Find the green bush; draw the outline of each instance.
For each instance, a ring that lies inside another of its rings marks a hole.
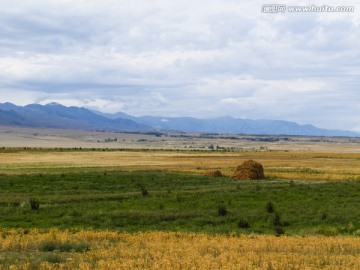
[[[243,229],[250,228],[250,226],[249,222],[245,219],[241,219],[240,221],[239,219],[238,226],[240,228],[245,228]]]
[[[225,206],[223,205],[222,205],[218,207],[218,215],[221,216],[226,216],[228,212]]]
[[[73,246],[73,250],[76,252],[85,252],[90,250],[90,244],[86,242],[81,242],[79,243],[78,243]]]
[[[275,227],[275,236],[279,237],[280,236],[285,234],[284,229],[282,227],[278,226],[279,227]]]
[[[51,252],[57,249],[58,245],[58,243],[54,241],[48,240],[41,242],[39,246],[39,251],[46,252]]]
[[[61,263],[65,262],[65,259],[61,256],[59,254],[53,253],[49,253],[51,254],[48,254],[43,257],[43,261],[45,261],[51,263]]]
[[[281,217],[279,213],[275,213],[275,214],[272,221],[273,225],[273,226],[278,227],[282,226]]]
[[[85,252],[89,250],[90,249],[90,245],[86,242],[80,242],[76,243],[76,242],[67,241],[62,243],[51,240],[47,240],[42,242],[41,242],[39,246],[39,251],[46,252],[52,252],[56,250],[60,251],[61,252],[72,252],[70,251],[79,252]]]
[[[142,185],[141,190],[142,196],[144,197],[149,195],[148,190],[144,187]]]
[[[34,198],[30,198],[29,203],[30,209],[33,210],[39,210],[40,206],[40,201],[39,203],[38,199]]]
[[[266,209],[268,213],[273,213],[275,211],[275,207],[273,203],[270,201],[266,204]]]

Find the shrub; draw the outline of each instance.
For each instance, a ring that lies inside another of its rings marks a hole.
[[[63,242],[63,243],[51,240],[48,240],[41,242],[39,246],[39,251],[46,252],[52,252],[56,250],[60,251],[61,252],[72,252],[70,251],[79,252],[85,252],[89,250],[90,249],[90,245],[86,242],[73,242],[69,241]]]
[[[46,254],[48,255],[44,256],[43,261],[45,261],[51,263],[61,263],[65,262],[65,259],[61,256],[60,255],[55,253],[56,254],[52,254],[52,253],[50,254]]]
[[[219,206],[218,211],[218,215],[221,216],[226,216],[228,212],[225,206],[224,205],[220,205],[222,206]]]
[[[141,192],[143,197],[150,195],[149,194],[146,188],[145,187],[141,187]]]
[[[30,198],[29,203],[30,209],[33,210],[39,210],[40,206],[40,202],[35,198]]]
[[[85,242],[81,242],[77,243],[68,241],[65,242],[60,244],[59,246],[59,250],[62,252],[68,252],[72,251],[81,253],[90,250],[90,246],[89,243]]]
[[[280,236],[285,234],[285,233],[282,227],[278,226],[279,227],[275,227],[275,236],[279,237]]]
[[[273,220],[272,222],[275,227],[277,227],[282,226],[281,219],[281,217],[279,213],[275,213],[274,218],[273,216]]]
[[[85,252],[90,250],[90,244],[86,242],[81,242],[77,244],[76,244],[73,249],[74,249],[75,252]]]
[[[44,241],[40,243],[39,247],[39,251],[46,252],[51,252],[57,249],[58,244],[55,241],[47,240],[48,241]]]
[[[60,251],[61,252],[69,252],[74,249],[74,247],[73,249],[74,244],[68,241],[65,242],[60,244],[59,244],[58,248]]]
[[[282,226],[286,227],[291,225],[291,224],[288,220],[285,220],[282,222]]]
[[[240,221],[239,219],[238,226],[239,228],[243,228],[245,229],[250,228],[249,222],[245,219],[241,219]]]
[[[273,213],[275,211],[275,207],[273,203],[270,201],[266,204],[266,209],[268,213]]]

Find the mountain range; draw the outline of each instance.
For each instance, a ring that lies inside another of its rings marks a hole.
[[[123,131],[137,131],[151,129],[151,127],[137,123],[131,120],[122,118],[114,119],[107,118],[84,108],[74,107],[66,107],[57,103],[51,103],[46,105],[32,104],[23,107],[8,103],[0,104],[0,125],[15,126],[38,127],[69,129],[92,130]]]
[[[148,116],[136,117],[121,112],[114,114],[109,114],[78,107],[67,107],[57,103],[50,103],[46,105],[32,104],[25,106],[19,106],[9,103],[0,104],[0,125],[7,126],[41,127],[48,128],[118,131],[131,132],[170,131],[213,133],[227,133],[240,134],[263,135],[291,135],[314,136],[341,136],[358,137],[360,134],[350,131],[321,129],[311,125],[301,125],[293,122],[278,120],[260,120],[238,119],[228,116],[211,119],[202,119],[187,117],[160,117]]]

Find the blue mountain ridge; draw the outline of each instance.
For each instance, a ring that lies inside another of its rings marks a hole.
[[[72,129],[89,130],[125,131],[142,131],[151,129],[151,127],[137,123],[131,120],[122,118],[114,119],[110,119],[95,113],[85,108],[73,107],[66,107],[60,104],[52,103],[46,105],[32,104],[24,106],[17,106],[10,103],[0,104],[0,125],[13,126],[39,127],[50,128]]]
[[[261,120],[239,119],[227,116],[211,119],[201,119],[189,117],[161,117],[147,116],[135,117],[122,112],[110,114],[94,111],[81,107],[67,107],[57,103],[50,103],[45,105],[35,104],[31,104],[24,106],[19,106],[9,103],[0,104],[0,125],[7,126],[17,126],[88,130],[122,131],[129,132],[170,131],[213,133],[244,134],[255,135],[289,135],[312,136],[336,136],[359,137],[360,134],[354,132],[341,130],[331,130],[318,128],[312,125],[301,125],[294,122],[279,120]]]
[[[301,125],[294,122],[279,120],[263,120],[238,119],[228,116],[211,119],[200,119],[189,117],[159,117],[147,116],[135,117],[121,112],[114,114],[109,114],[98,112],[94,112],[109,118],[113,118],[120,117],[133,120],[133,121],[150,126],[157,130],[173,130],[187,132],[216,133],[241,134],[256,135],[288,135],[311,136],[335,136],[356,137],[360,136],[360,134],[354,132],[341,130],[331,130],[319,128],[312,125]]]

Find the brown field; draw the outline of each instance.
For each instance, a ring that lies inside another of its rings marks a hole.
[[[125,151],[30,151],[6,152],[0,153],[0,173],[48,172],[60,172],[64,170],[82,171],[93,170],[156,170],[179,171],[195,173],[203,173],[211,169],[221,170],[224,174],[230,176],[236,167],[245,160],[252,159],[262,163],[265,169],[265,173],[268,178],[273,178],[297,180],[355,180],[360,179],[360,154],[356,153],[277,152],[222,152],[216,151],[212,152],[174,151],[149,151],[127,150]]]
[[[249,235],[235,236],[211,236],[199,234],[171,233],[156,232],[129,234],[110,232],[81,231],[75,232],[52,230],[46,232],[37,230],[26,231],[20,230],[1,230],[2,240],[0,244],[0,258],[7,263],[0,265],[0,269],[104,269],[214,269],[268,269],[286,270],[293,269],[360,269],[360,238],[346,237],[331,237],[313,236],[303,237],[285,236],[281,237]],[[63,252],[59,251],[48,252],[44,249],[45,243],[86,243],[90,246],[87,252]],[[54,256],[58,263],[53,262]],[[52,263],[45,262],[52,259]]]

